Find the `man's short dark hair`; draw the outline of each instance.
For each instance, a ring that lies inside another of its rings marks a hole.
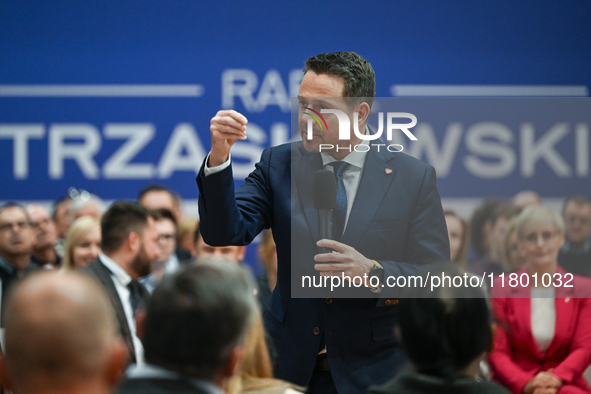
[[[501,202],[492,212],[489,220],[494,226],[499,218],[503,218],[509,220],[514,217],[519,215],[522,210],[511,202]]]
[[[563,215],[566,208],[569,203],[574,203],[577,205],[591,205],[591,199],[588,197],[584,195],[578,194],[580,195],[574,195],[567,198],[564,203],[562,211]]]
[[[303,69],[304,75],[307,71],[311,71],[317,74],[324,74],[342,79],[344,83],[343,97],[357,97],[362,99],[355,102],[355,105],[362,101],[366,101],[371,108],[374,99],[376,90],[375,73],[370,63],[365,59],[359,55],[353,52],[336,52],[332,53],[327,53],[308,58]]]
[[[104,214],[101,221],[102,244],[101,245],[104,252],[109,253],[118,250],[123,244],[131,232],[135,232],[141,236],[148,223],[149,211],[145,208],[136,203],[125,201],[121,201],[113,204]]]
[[[256,306],[253,291],[253,286],[247,272],[235,264],[223,261],[205,262],[189,265],[164,279],[155,290],[148,304],[144,324],[144,336],[143,340],[146,362],[165,368],[193,378],[211,380],[228,360],[234,348],[242,343],[246,331],[252,320]]]
[[[74,200],[68,195],[67,195],[59,198],[54,201],[53,206],[52,218],[55,222],[56,218],[57,211],[59,207],[59,206],[65,203]]]
[[[143,197],[147,194],[151,192],[158,191],[163,191],[168,193],[172,197],[174,202],[177,206],[180,205],[180,198],[178,193],[167,187],[163,185],[153,183],[148,185],[141,190],[138,195],[137,198],[138,201],[141,201]]]
[[[410,360],[421,373],[447,379],[457,378],[461,371],[480,355],[492,347],[492,334],[491,325],[493,317],[486,295],[482,289],[477,287],[454,287],[451,283],[427,293],[422,289],[414,289],[420,297],[400,299],[399,324],[403,347]],[[466,275],[456,265],[449,263],[430,267],[430,275],[437,276],[446,275],[452,277]],[[423,279],[427,280],[428,276],[423,269]]]
[[[486,200],[473,214],[470,223],[471,232],[470,239],[472,245],[479,258],[487,252],[484,243],[484,226],[487,221],[490,220],[491,216],[495,210],[503,201],[495,197]]]
[[[155,209],[150,211],[151,216],[153,217],[155,221],[158,221],[166,219],[172,221],[176,229],[177,225],[177,221],[171,211],[165,208],[160,208],[162,209]]]

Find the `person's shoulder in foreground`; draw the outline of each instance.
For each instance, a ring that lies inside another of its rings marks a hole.
[[[508,394],[509,392],[502,386],[496,383],[485,381],[479,381],[467,377],[453,380],[447,380],[437,377],[419,373],[407,372],[409,373],[402,373],[396,378],[383,385],[370,387],[367,392],[370,394],[411,394],[434,393],[475,394]]]
[[[225,261],[205,259],[196,264],[187,265],[164,279],[156,288],[148,304],[142,326],[146,365],[135,365],[127,371],[125,380],[118,390],[119,394],[157,394],[166,393],[223,394],[222,387],[237,371],[243,348],[245,334],[252,320],[257,307],[250,275],[241,266]]]

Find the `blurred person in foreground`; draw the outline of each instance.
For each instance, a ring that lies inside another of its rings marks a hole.
[[[116,322],[108,299],[101,288],[89,278],[76,273],[46,272],[33,273],[11,291],[6,307],[5,347],[0,370],[4,386],[16,394],[33,394],[56,393],[104,394],[112,392],[127,361],[125,346],[118,335]]]
[[[468,227],[465,221],[458,216],[455,212],[446,209],[444,212],[448,234],[450,245],[450,260],[464,270],[467,268],[467,259],[468,235],[469,237]]]
[[[101,222],[102,251],[98,259],[80,271],[93,277],[102,285],[110,299],[118,321],[121,334],[127,345],[132,363],[143,363],[143,347],[137,331],[137,320],[149,297],[148,293],[142,284],[138,282],[139,278],[150,273],[152,261],[160,257],[160,248],[154,219],[148,210],[135,203],[123,201],[112,205],[103,216]]]
[[[68,270],[72,270],[85,267],[96,260],[101,252],[101,231],[100,222],[92,216],[85,216],[75,220],[70,227],[67,233],[64,251],[63,268]]]
[[[492,341],[492,312],[483,289],[476,287],[445,287],[441,286],[432,291],[415,289],[417,298],[400,299],[400,318],[397,333],[412,365],[412,371],[402,373],[382,386],[369,388],[371,394],[414,394],[443,393],[466,394],[508,394],[507,390],[495,383],[477,380],[479,363],[491,349]],[[462,276],[466,273],[451,263],[431,270],[430,274],[434,276]]]
[[[228,379],[237,373],[244,351],[244,337],[254,318],[256,310],[256,301],[253,294],[253,284],[245,270],[234,264],[222,261],[209,262],[205,261],[199,264],[189,265],[169,276],[165,277],[155,290],[147,306],[143,327],[146,365],[130,367],[118,392],[122,394],[155,394],[175,392],[184,393],[221,394]]]
[[[35,235],[33,231],[28,213],[23,207],[16,203],[11,202],[0,206],[0,270],[1,292],[1,302],[4,303],[5,296],[12,283],[19,278],[32,271],[41,267],[31,259],[33,246],[35,242]],[[4,315],[4,308],[2,308],[2,315]],[[5,323],[2,318],[2,325]]]
[[[579,195],[570,197],[565,201],[562,214],[565,224],[565,242],[560,251],[558,258],[560,265],[567,271],[578,275],[591,276],[591,200],[585,196]]]
[[[232,377],[226,384],[225,391],[229,394],[293,394],[302,393],[303,388],[297,386],[288,382],[273,377],[273,373],[270,354],[266,342],[265,333],[261,314],[257,311],[256,316],[246,335],[244,343],[244,357],[237,374]]]
[[[504,286],[498,276],[491,289],[493,310],[498,321],[494,350],[489,357],[489,363],[493,373],[493,378],[506,386],[514,393],[534,394],[573,393],[590,393],[591,389],[581,374],[591,362],[591,299],[591,279],[567,273],[557,262],[559,250],[564,241],[564,224],[560,215],[549,208],[541,205],[533,205],[524,209],[516,219],[515,228],[518,239],[518,247],[526,262],[526,266],[517,273],[518,282],[509,283],[506,274]]]
[[[39,204],[31,204],[26,207],[31,221],[31,225],[35,235],[35,243],[33,247],[32,259],[39,265],[49,268],[59,268],[62,263],[62,258],[56,251],[54,246],[58,238],[55,224],[46,208]]]

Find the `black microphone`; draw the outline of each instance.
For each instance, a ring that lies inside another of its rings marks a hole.
[[[319,170],[315,172],[313,179],[313,200],[314,206],[318,211],[318,231],[319,239],[332,239],[332,226],[333,210],[336,204],[337,192],[337,185],[335,176],[330,170]],[[323,247],[319,249],[319,253],[331,253],[333,249]]]

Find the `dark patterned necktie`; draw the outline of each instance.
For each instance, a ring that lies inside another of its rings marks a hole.
[[[333,231],[333,240],[340,241],[344,231],[345,223],[347,212],[347,199],[345,186],[342,178],[343,174],[350,165],[349,163],[338,161],[329,164],[333,166],[337,182],[337,195],[336,204],[333,213],[333,221],[332,225]]]
[[[134,316],[140,310],[142,306],[142,302],[140,292],[140,285],[138,281],[132,279],[127,286],[130,292],[130,302],[132,307],[132,311]]]

